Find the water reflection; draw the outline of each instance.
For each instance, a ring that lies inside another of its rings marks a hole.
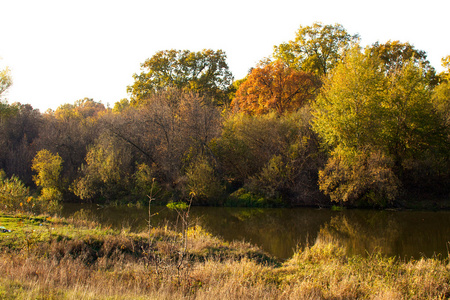
[[[321,228],[318,235],[320,239],[329,240],[336,240],[346,247],[348,253],[368,254],[379,251],[391,256],[400,254],[399,253],[395,243],[399,238],[401,230],[398,220],[394,215],[381,212],[372,212],[369,214],[366,212],[359,212],[355,212],[333,216],[330,221],[324,224]]]
[[[360,254],[364,255],[379,251],[387,255],[408,258],[412,256],[416,258],[424,255],[429,257],[439,253],[447,257],[447,243],[450,239],[450,212],[385,211],[351,210],[336,212],[324,209],[301,208],[291,209],[228,208],[209,207],[192,207],[190,222],[198,224],[214,235],[219,236],[228,241],[237,240],[244,240],[258,245],[271,254],[279,258],[284,259],[291,257],[298,245],[313,244],[317,238],[338,240],[341,244],[345,246],[349,254]],[[134,231],[144,230],[147,226],[148,214],[147,208],[125,207],[113,207],[101,208],[94,205],[73,205],[64,206],[63,215],[69,216],[81,208],[96,216],[102,224],[116,228],[127,227]],[[152,212],[159,213],[152,217],[152,226],[159,226],[167,224],[174,226],[177,222],[177,215],[164,207],[152,207]]]

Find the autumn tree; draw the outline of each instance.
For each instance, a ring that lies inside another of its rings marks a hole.
[[[295,111],[313,99],[320,86],[320,80],[314,75],[291,68],[281,60],[277,60],[264,66],[254,68],[245,81],[241,84],[231,105],[236,110],[240,110],[247,113],[254,114],[264,114],[274,110],[279,114]]]
[[[119,113],[125,110],[130,107],[130,102],[126,97],[115,103],[113,108],[113,112],[118,113]]]
[[[41,190],[41,194],[39,198],[41,202],[45,202],[47,207],[50,212],[56,211],[59,207],[59,203],[62,199],[60,176],[62,168],[62,159],[58,154],[54,154],[47,150],[44,149],[39,151],[33,159],[32,164],[32,170],[36,172],[36,174],[33,178],[36,184]]]
[[[446,186],[450,186],[450,119],[450,55],[442,58],[442,66],[446,69],[439,74],[439,84],[433,89],[432,99],[434,107],[442,119],[445,125],[445,127],[442,133],[446,136],[445,149],[445,154],[444,158],[437,164],[441,169],[441,174],[446,174],[447,181]]]
[[[437,83],[437,79],[435,70],[427,59],[427,53],[422,50],[415,49],[415,47],[408,42],[402,43],[399,41],[389,41],[381,45],[378,41],[367,49],[369,55],[379,57],[385,72],[391,74],[399,71],[406,65],[412,63],[421,68],[424,77],[428,79],[431,85],[435,85]]]
[[[349,148],[361,149],[368,145],[375,143],[377,138],[373,133],[378,133],[380,124],[377,119],[382,116],[380,104],[384,101],[384,92],[387,87],[387,79],[379,70],[379,61],[371,59],[360,52],[359,48],[355,48],[347,55],[345,60],[336,68],[325,82],[321,92],[313,106],[313,129],[318,132],[325,143],[330,147],[335,148],[339,145]]]
[[[16,107],[13,105],[8,105],[7,101],[4,98],[6,92],[10,87],[12,84],[12,79],[11,77],[9,68],[5,68],[4,70],[0,70],[0,121],[2,121],[16,112]]]
[[[12,105],[6,104],[9,110],[14,112],[0,122],[0,168],[4,169],[8,176],[16,175],[27,185],[32,185],[31,161],[36,153],[40,148],[38,144],[38,140],[41,133],[42,123],[42,117],[39,111],[28,104],[13,103]]]
[[[448,56],[442,58],[441,61],[442,67],[443,67],[447,70],[445,70],[439,74],[441,81],[450,81],[450,55],[446,55]]]
[[[188,182],[187,187],[193,198],[195,204],[220,204],[221,198],[223,198],[224,192],[224,187],[220,181],[216,170],[206,156],[198,156],[187,168],[186,175]]]
[[[234,114],[224,121],[221,135],[210,142],[221,175],[228,184],[232,194],[242,200],[248,205],[271,205],[275,202],[279,205],[281,199],[283,205],[296,205],[303,203],[310,205],[322,197],[317,188],[317,176],[318,170],[324,163],[323,155],[319,152],[317,138],[311,129],[309,124],[311,116],[307,106],[293,113],[280,116],[274,112],[262,115],[250,115],[242,113]],[[264,203],[250,203],[253,196],[257,196],[257,200],[262,197]]]
[[[205,103],[204,98],[194,93],[173,88],[169,88],[153,95],[147,102],[138,107],[132,106],[119,113],[107,114],[107,128],[110,133],[129,146],[128,151],[132,153],[136,163],[140,165],[145,164],[149,168],[148,173],[155,178],[158,184],[167,191],[172,191],[176,198],[185,196],[187,191],[185,174],[187,170],[199,156],[210,157],[209,141],[219,134],[221,117],[219,108],[212,104]]]
[[[54,155],[49,150],[43,149],[38,152],[34,158],[32,168],[37,174],[33,178],[37,186],[44,188],[57,188],[60,184],[60,175],[62,168],[62,159],[58,154]]]
[[[427,151],[442,145],[444,129],[441,120],[434,109],[431,99],[432,95],[432,90],[429,85],[429,80],[424,74],[422,68],[415,66],[412,62],[403,67],[399,73],[393,76],[389,76],[389,87],[387,91],[387,100],[384,104],[383,138],[385,142],[389,153],[393,156],[398,172],[403,169],[405,160],[420,158]]]
[[[356,43],[359,39],[358,35],[350,35],[343,26],[339,24],[331,25],[325,25],[316,22],[311,26],[301,26],[296,33],[295,39],[281,44],[274,47],[274,51],[273,55],[276,59],[280,59],[284,61],[291,67],[307,72],[311,72],[319,76],[325,75],[338,64],[346,50],[350,48],[352,44]]]
[[[36,142],[40,149],[47,149],[55,153],[57,152],[62,157],[64,166],[62,176],[67,186],[71,182],[78,176],[78,171],[86,156],[88,149],[102,133],[102,119],[107,110],[104,105],[90,98],[84,98],[74,102],[73,104],[64,104],[59,106],[54,112],[49,111],[42,115],[42,130],[40,130],[39,138]]]
[[[2,97],[4,93],[12,84],[12,78],[11,80],[10,70],[7,68],[3,69],[5,70],[0,70],[0,97]]]
[[[7,157],[9,152],[4,150],[8,147],[7,142],[9,138],[8,130],[6,122],[9,117],[13,115],[17,112],[17,106],[8,104],[4,97],[5,93],[10,87],[12,85],[12,81],[9,68],[4,68],[6,69],[0,70],[0,169],[3,168],[7,169],[6,163],[8,163]]]
[[[0,169],[0,206],[3,212],[6,212],[29,211],[33,204],[29,205],[32,199],[30,196],[29,188],[16,176],[12,176],[11,178],[7,178],[4,170]]]
[[[366,202],[381,202],[393,200],[397,195],[397,179],[390,169],[392,162],[380,154],[371,157],[370,152],[376,151],[376,147],[380,142],[381,123],[382,113],[380,104],[385,100],[384,92],[387,87],[387,79],[379,70],[379,61],[368,57],[361,53],[359,48],[355,48],[347,54],[346,59],[333,70],[330,77],[325,82],[321,93],[313,105],[313,114],[312,127],[319,135],[331,154],[325,167],[319,173],[319,187],[325,194],[329,195],[332,201],[353,203],[360,198],[367,197]]]
[[[85,98],[77,100],[72,104],[64,104],[59,106],[54,113],[56,118],[64,120],[71,118],[77,119],[82,122],[88,122],[97,119],[100,115],[106,111],[105,107],[102,103],[94,101],[94,99],[85,97]]]
[[[433,103],[438,112],[439,112],[445,121],[448,129],[450,126],[450,54],[442,59],[442,66],[446,69],[438,75],[439,77],[439,84],[435,88],[433,92]]]
[[[359,48],[355,48],[346,55],[345,60],[337,66],[325,83],[322,91],[314,105],[313,129],[318,133],[330,151],[331,156],[326,167],[320,174],[320,187],[336,201],[354,201],[364,197],[369,202],[380,204],[395,199],[401,182],[405,184],[409,180],[407,174],[412,174],[420,161],[431,155],[435,155],[434,151],[443,143],[442,126],[441,120],[434,110],[431,101],[431,92],[428,79],[420,66],[416,65],[412,59],[394,72],[385,73],[384,64],[378,56],[371,55],[369,49],[362,53]]]
[[[201,96],[208,98],[212,103],[221,104],[227,103],[227,91],[231,83],[233,78],[226,62],[226,54],[221,50],[213,51],[215,50],[207,49],[197,52],[192,52],[188,50],[175,50],[171,49],[158,52],[141,65],[142,73],[133,75],[135,81],[134,84],[128,87],[128,91],[131,95],[131,103],[134,105],[139,105],[149,100],[150,96],[156,92],[170,88],[176,88],[197,93]]]
[[[122,143],[116,138],[107,134],[103,134],[98,138],[94,144],[90,146],[85,158],[85,163],[81,166],[79,176],[72,184],[70,189],[76,196],[85,201],[99,201],[108,202],[112,200],[116,200],[128,194],[129,190],[129,179],[131,176],[132,158],[126,144]]]

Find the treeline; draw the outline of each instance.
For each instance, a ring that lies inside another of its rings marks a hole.
[[[275,46],[273,56],[264,59],[242,79],[234,81],[223,51],[205,50],[197,52],[172,50],[160,51],[142,64],[142,73],[134,75],[135,83],[127,88],[131,99],[121,99],[111,109],[89,98],[60,106],[57,110],[41,113],[28,105],[0,103],[0,169],[4,170],[2,185],[12,177],[37,190],[41,200],[63,199],[67,201],[107,202],[116,201],[134,202],[147,200],[150,194],[160,201],[176,201],[192,198],[194,204],[211,205],[289,206],[330,204],[330,200],[346,205],[369,206],[384,206],[395,205],[412,196],[448,197],[450,190],[449,140],[450,118],[450,55],[442,61],[447,70],[439,75],[426,59],[426,53],[407,43],[392,41],[361,48],[358,35],[351,35],[340,25],[315,24],[299,28],[294,40]],[[2,93],[12,83],[6,72],[2,72]]]

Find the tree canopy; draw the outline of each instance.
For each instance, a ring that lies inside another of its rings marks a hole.
[[[442,58],[441,60],[441,64],[446,70],[440,73],[439,76],[442,82],[443,81],[450,81],[450,55],[446,55],[448,56]]]
[[[228,103],[227,90],[232,82],[233,78],[226,61],[226,54],[221,50],[216,51],[209,49],[196,52],[192,52],[188,50],[175,50],[171,49],[158,52],[141,65],[142,73],[133,75],[135,81],[134,84],[128,87],[128,91],[131,95],[131,104],[138,105],[148,100],[153,93],[170,88],[177,88],[198,93],[199,95],[210,99],[211,102],[218,104]]]
[[[26,203],[36,212],[37,202],[43,208],[58,207],[58,200],[105,202],[116,201],[148,203],[147,195],[156,195],[157,201],[181,201],[192,198],[193,204],[270,206],[329,205],[331,200],[350,205],[384,206],[390,202],[401,206],[409,196],[434,195],[448,197],[450,189],[450,55],[442,59],[444,71],[437,76],[424,51],[415,49],[413,45],[397,41],[377,42],[365,48],[358,45],[358,36],[349,34],[340,24],[331,25],[315,24],[301,27],[292,41],[276,46],[272,57],[263,59],[241,79],[233,81],[223,50],[168,50],[160,51],[145,61],[139,74],[134,74],[134,83],[127,88],[131,99],[121,99],[111,108],[91,98],[84,98],[43,113],[27,104],[7,103],[5,93],[12,83],[8,68],[0,72],[0,182],[2,169],[20,191],[27,192],[26,185],[33,189],[34,200]]]
[[[11,80],[10,72],[8,68],[4,68],[6,69],[0,71],[0,97],[2,97],[4,92],[12,85],[12,78]]]
[[[313,128],[319,135],[331,151],[331,156],[326,168],[320,174],[321,188],[339,201],[371,195],[373,201],[379,202],[383,199],[393,199],[399,186],[397,179],[404,182],[407,178],[406,173],[411,173],[419,165],[411,165],[411,161],[417,162],[426,159],[427,153],[434,152],[446,142],[441,118],[436,114],[432,104],[429,81],[421,65],[417,65],[413,59],[402,62],[395,72],[386,73],[384,67],[385,63],[377,56],[373,56],[370,49],[362,53],[358,46],[348,53],[342,63],[338,65],[324,85],[323,89],[314,106]],[[371,172],[378,168],[380,173]],[[366,167],[370,162],[372,167]],[[353,177],[349,174],[359,174]]]
[[[409,43],[402,43],[399,41],[389,41],[381,45],[378,41],[367,49],[367,50],[371,56],[377,56],[381,61],[386,72],[389,73],[399,72],[406,64],[410,64],[412,63],[421,68],[423,74],[429,81],[431,85],[437,84],[437,79],[435,70],[427,59],[427,55],[425,51],[416,49],[414,46]]]
[[[232,103],[232,108],[252,114],[263,114],[274,111],[280,114],[294,111],[306,104],[309,100],[313,99],[320,86],[320,80],[315,75],[291,68],[281,60],[277,60],[264,66],[254,68],[245,81],[240,86],[236,93],[236,96]]]
[[[12,84],[12,79],[11,77],[9,68],[5,68],[4,70],[0,70],[0,120],[2,120],[2,118],[7,117],[12,114],[16,111],[16,107],[8,105],[6,101],[4,100],[4,96],[5,92],[9,89]]]
[[[301,26],[296,33],[295,39],[281,44],[274,47],[274,51],[273,56],[278,59],[284,60],[290,66],[303,71],[310,72],[320,76],[325,75],[338,63],[346,50],[359,39],[358,35],[350,35],[341,24],[329,25],[325,25],[317,22],[310,26]]]
[[[85,98],[77,100],[72,104],[65,104],[58,107],[54,113],[57,119],[67,119],[74,118],[82,120],[92,119],[98,117],[100,114],[105,112],[105,107],[102,103],[94,101],[92,98]]]

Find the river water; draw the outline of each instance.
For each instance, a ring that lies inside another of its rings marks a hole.
[[[192,225],[196,224],[202,226],[206,231],[227,241],[238,240],[243,240],[259,246],[272,255],[280,259],[286,259],[290,257],[298,246],[313,245],[317,238],[324,239],[330,238],[337,241],[346,247],[348,253],[365,255],[377,252],[390,256],[394,256],[407,259],[413,257],[417,259],[422,256],[431,257],[436,254],[443,258],[448,257],[450,237],[450,211],[433,212],[429,211],[396,211],[354,210],[332,211],[328,209],[300,208],[287,209],[279,208],[274,209],[211,207],[191,207],[189,220]],[[88,204],[64,204],[62,215],[67,217],[82,209],[103,225],[119,229],[128,228],[134,231],[146,230],[148,222],[148,207],[141,208],[124,206],[116,207],[104,207]],[[153,216],[151,220],[153,226],[177,226],[177,214],[164,207],[151,207]]]

